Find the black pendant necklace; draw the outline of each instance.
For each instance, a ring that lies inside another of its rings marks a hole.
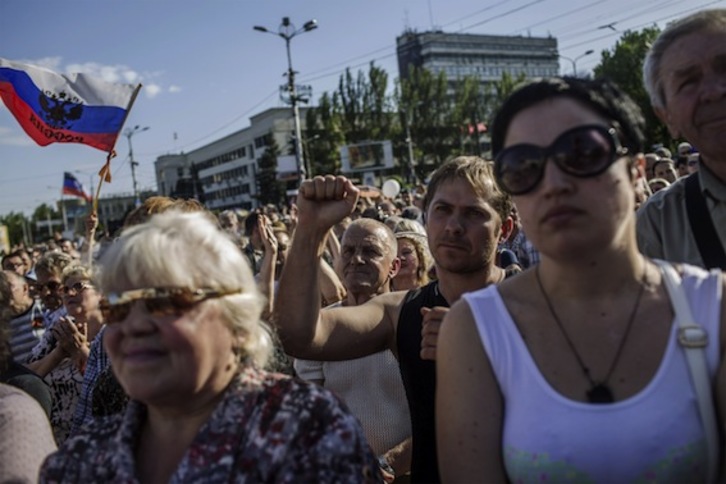
[[[612,391],[608,384],[611,375],[618,361],[625,343],[627,339],[637,312],[645,286],[644,280],[641,282],[639,291],[633,308],[626,326],[625,332],[619,344],[618,348],[608,371],[604,378],[599,381],[595,381],[590,374],[590,370],[584,363],[581,357],[558,317],[541,281],[539,271],[539,264],[535,269],[535,276],[540,290],[552,316],[577,360],[585,376],[590,384],[590,389],[586,391],[587,400],[591,403],[598,404],[607,404],[615,401]],[[646,266],[644,264],[643,273],[643,280],[645,277]]]

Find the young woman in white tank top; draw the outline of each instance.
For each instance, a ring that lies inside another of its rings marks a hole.
[[[496,286],[466,295],[449,312],[440,331],[437,355],[437,438],[441,476],[445,482],[705,482],[707,467],[705,435],[683,350],[677,342],[674,315],[658,266],[639,253],[635,236],[634,187],[640,173],[635,164],[643,142],[643,119],[637,106],[611,83],[578,79],[548,79],[535,82],[514,93],[503,105],[493,125],[492,141],[497,179],[503,189],[513,195],[525,233],[541,253],[541,264]],[[724,342],[723,274],[681,265],[684,288],[695,318],[710,334],[706,354],[721,409],[726,381],[722,363]]]

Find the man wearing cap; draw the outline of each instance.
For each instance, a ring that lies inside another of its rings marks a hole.
[[[684,262],[708,268],[719,267],[726,270],[726,136],[726,75],[722,65],[726,57],[726,8],[701,11],[672,23],[660,34],[647,54],[644,64],[644,82],[656,114],[666,124],[673,138],[684,138],[700,149],[699,171],[680,179],[667,190],[662,190],[650,198],[638,211],[637,233],[640,250],[648,256],[676,262]]]

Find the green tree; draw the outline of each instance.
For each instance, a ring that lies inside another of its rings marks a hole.
[[[520,84],[524,83],[527,79],[525,74],[520,72],[516,77],[507,72],[503,72],[500,79],[487,86],[485,96],[486,100],[485,113],[485,119],[488,119],[490,124],[501,106],[504,102]]]
[[[305,145],[306,157],[313,172],[309,175],[327,174],[338,174],[340,169],[340,160],[339,147],[344,144],[345,140],[340,112],[340,105],[337,92],[333,92],[332,96],[325,92],[318,101],[318,106],[307,111],[306,118]]]
[[[485,100],[480,81],[477,77],[467,76],[459,81],[456,85],[454,96],[454,104],[451,116],[452,125],[458,127],[458,146],[454,155],[480,155],[481,151],[477,134],[482,135],[478,128],[479,124],[486,121]]]
[[[21,243],[24,243],[28,244],[32,242],[32,239],[30,231],[29,222],[26,218],[23,213],[17,212],[11,212],[8,214],[0,217],[0,225],[7,225],[9,241],[11,248]]]
[[[258,161],[258,170],[256,178],[257,182],[257,198],[260,204],[272,204],[279,205],[285,202],[285,186],[278,178],[278,167],[277,158],[280,154],[280,149],[271,133],[267,135],[267,145],[264,152]]]
[[[398,107],[400,125],[404,127],[408,124],[415,155],[417,178],[423,178],[430,171],[436,168],[445,160],[450,157],[455,148],[460,145],[458,126],[452,124],[453,114],[453,106],[448,91],[448,83],[444,72],[434,73],[425,69],[411,67],[407,78],[400,80],[394,96]]]
[[[389,138],[392,122],[391,113],[391,102],[387,95],[388,81],[388,74],[382,69],[371,63],[367,76],[360,70],[354,78],[349,69],[340,77],[338,91],[337,89],[343,131],[346,141],[350,144],[370,140],[381,140]]]
[[[649,47],[661,31],[656,25],[639,31],[626,31],[616,43],[612,50],[603,51],[600,63],[593,69],[596,77],[607,77],[614,81],[622,89],[642,108],[646,123],[646,150],[650,145],[662,143],[666,145],[671,145],[671,139],[666,127],[662,124],[653,111],[642,81],[642,68],[644,59]]]
[[[48,223],[49,221],[60,220],[62,219],[62,215],[60,211],[56,210],[50,205],[44,203],[35,208],[31,219],[34,225],[39,222]],[[49,232],[48,226],[39,228],[35,225],[37,230],[33,233],[40,239],[46,239],[51,236],[48,232]]]

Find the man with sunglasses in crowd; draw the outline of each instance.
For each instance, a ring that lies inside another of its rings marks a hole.
[[[61,289],[63,285],[61,281],[63,270],[73,262],[72,256],[59,251],[52,251],[44,254],[36,265],[36,293],[40,298],[45,311],[45,328],[50,329],[59,319],[67,314],[66,310],[63,304]]]
[[[676,262],[683,262],[708,268],[719,267],[726,271],[726,67],[726,8],[701,11],[670,24],[656,39],[646,57],[644,65],[644,82],[656,114],[666,124],[673,138],[683,138],[699,148],[701,168],[698,172],[680,179],[666,190],[662,190],[649,199],[638,212],[637,233],[639,246],[644,255]]]
[[[490,163],[477,157],[460,157],[443,164],[432,176],[423,204],[429,245],[435,262],[437,280],[420,289],[382,294],[359,306],[320,310],[319,272],[309,269],[317,266],[325,248],[325,239],[331,228],[353,212],[358,201],[359,189],[344,177],[316,177],[301,184],[298,200],[298,225],[280,282],[275,308],[277,324],[285,350],[294,357],[316,360],[348,360],[390,349],[397,357],[411,413],[412,446],[411,482],[439,482],[435,435],[435,364],[438,329],[449,307],[463,294],[503,280],[506,272],[494,264],[498,241],[508,236],[512,227],[510,198],[500,190],[494,181]]]

